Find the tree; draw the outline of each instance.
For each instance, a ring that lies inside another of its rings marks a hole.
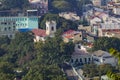
[[[8,47],[8,53],[1,57],[0,58],[0,75],[3,77],[0,77],[1,80],[5,79],[6,80],[12,80],[16,77],[18,77],[23,80],[67,80],[67,79],[61,70],[59,66],[66,61],[69,61],[70,59],[70,57],[74,50],[74,45],[72,42],[68,43],[64,43],[61,36],[62,32],[62,30],[60,29],[55,33],[55,37],[52,38],[48,37],[45,42],[40,42],[34,43],[33,40],[33,34],[30,32],[26,32],[22,33],[18,32],[15,37],[15,38],[9,41],[11,42],[7,45]],[[22,72],[21,73],[17,73],[16,70],[21,69]],[[2,49],[7,48],[3,46]],[[4,43],[3,41],[2,45]]]
[[[14,40],[13,38],[9,46],[9,54],[11,54],[9,58],[12,63],[13,61],[13,63],[17,61],[19,64],[19,62],[22,63],[22,62],[25,63],[23,62],[28,60],[26,59],[31,59],[30,56],[31,58],[34,50],[34,43],[33,38],[34,38],[31,32],[27,32],[23,33],[18,32],[15,36]]]
[[[72,8],[71,3],[68,3],[70,2],[63,0],[61,0],[57,1],[59,0],[54,0],[52,3],[53,7],[55,10],[53,11],[58,12],[70,11]]]
[[[95,64],[87,64],[83,66],[83,72],[85,73],[83,73],[86,77],[90,77],[99,76],[101,73],[101,75],[105,75],[109,70],[114,70],[114,69],[111,65],[107,64],[100,65],[98,66]]]
[[[110,48],[113,48],[118,50],[119,52],[120,50],[120,44],[119,46],[120,42],[120,39],[112,37],[111,38],[105,37],[101,37],[97,39],[94,43],[93,51],[94,50],[100,50],[109,51]],[[98,47],[98,45],[99,45],[99,46]]]
[[[69,29],[77,30],[77,26],[78,27],[77,23],[73,22],[74,21],[67,20],[61,17],[60,18],[58,14],[47,13],[49,14],[46,14],[43,18],[42,16],[42,20],[40,20],[40,28],[41,28],[45,29],[46,27],[45,22],[51,20],[52,20],[56,21],[57,25],[57,29],[59,29],[59,28],[63,30],[64,31],[68,30]]]
[[[13,80],[15,76],[13,70],[13,65],[7,62],[0,62],[0,77],[1,75],[0,80]]]
[[[117,68],[119,71],[120,73],[120,54],[116,49],[112,48],[109,50],[109,51],[111,55],[117,58],[118,60]],[[113,80],[119,80],[120,78],[120,74],[114,73],[113,71],[109,70],[108,69],[107,76]]]
[[[15,8],[19,9],[23,9],[29,6],[29,4],[28,0],[19,0],[21,1],[13,0],[1,0],[2,5],[0,9],[5,10],[7,10],[10,9],[8,10],[13,9],[17,9]]]
[[[5,35],[4,37],[0,37],[0,56],[2,56],[6,53],[8,52],[8,45],[9,45],[11,40],[7,37]]]

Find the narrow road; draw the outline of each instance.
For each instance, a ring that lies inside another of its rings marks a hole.
[[[74,72],[71,66],[66,64],[65,64],[62,66],[65,73],[68,79],[69,80],[80,80],[76,74]]]

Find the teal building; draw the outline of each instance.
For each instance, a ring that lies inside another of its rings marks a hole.
[[[0,36],[3,35],[7,35],[9,38],[12,34],[13,36],[15,32],[18,31],[24,32],[30,30],[39,28],[38,27],[38,17],[36,16],[29,16],[21,17],[23,16],[18,16],[16,17],[0,17]]]

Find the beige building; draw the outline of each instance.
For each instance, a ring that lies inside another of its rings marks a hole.
[[[117,15],[120,15],[120,6],[115,6],[113,9],[113,13]]]
[[[84,30],[88,32],[91,32],[92,28],[91,26],[87,26],[79,25],[78,28],[78,30]]]
[[[99,51],[95,51],[92,56],[93,58],[93,62],[98,65],[105,64],[111,64],[112,66],[116,66],[117,63],[115,57],[111,56],[110,53],[106,52],[107,51],[97,50]]]
[[[63,37],[63,41],[66,42],[72,41],[73,42],[77,42],[83,40],[83,36],[82,32],[79,31],[69,30],[65,32],[64,32],[62,36]]]
[[[120,0],[111,0],[116,3],[120,2]]]
[[[65,18],[65,19],[75,21],[80,20],[80,17],[76,15],[78,14],[71,12],[63,12],[58,14],[60,15],[58,16]]]

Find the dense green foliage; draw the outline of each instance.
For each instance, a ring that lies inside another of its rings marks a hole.
[[[111,38],[105,37],[100,37],[102,38],[98,38],[94,43],[93,51],[94,50],[100,50],[109,51],[110,48],[113,48],[119,51],[120,51],[120,44],[119,46],[120,42],[120,39],[112,37]]]
[[[70,10],[72,6],[71,7],[71,3],[68,2],[63,0],[59,1],[58,0],[54,0],[52,3],[53,7],[54,7],[55,11],[70,11]]]
[[[51,4],[50,2],[51,6],[51,8],[52,12],[56,13],[60,12],[69,11],[74,11],[78,13],[78,15],[81,15],[83,10],[83,5],[91,3],[91,1],[89,0],[51,0]]]
[[[65,11],[74,11],[78,13],[78,15],[81,15],[83,10],[83,6],[84,4],[88,4],[92,2],[89,0],[49,0],[49,8],[50,12],[57,13]],[[19,10],[23,10],[30,9],[30,5],[28,1],[29,0],[18,0],[20,1],[16,0],[0,0],[0,1],[2,4],[0,6],[0,10],[13,10],[14,11]]]
[[[118,63],[116,67],[119,71],[118,73],[116,73],[110,70],[107,72],[107,76],[113,80],[119,80],[120,79],[120,52],[119,52],[116,50],[112,48],[109,50],[109,51],[111,55],[115,57],[117,60],[118,58]]]
[[[77,29],[78,26],[77,23],[73,22],[74,21],[67,20],[61,17],[60,18],[58,14],[56,14],[49,13],[45,15],[41,18],[40,23],[40,28],[41,28],[45,29],[46,25],[45,27],[45,22],[48,20],[52,20],[56,21],[57,25],[57,29],[61,28],[63,31],[70,29],[78,30]]]
[[[23,80],[67,80],[60,67],[59,66],[63,63],[69,60],[72,53],[74,49],[74,46],[72,42],[68,43],[64,43],[60,35],[61,34],[61,30],[59,30],[55,35],[55,37],[54,38],[50,38],[48,37],[45,42],[40,42],[42,41],[35,43],[33,42],[33,38],[34,38],[31,32],[20,33],[20,32],[17,33],[15,38],[13,39],[12,40],[7,37],[0,37],[0,47],[1,51],[4,51],[4,54],[0,53],[2,54],[0,58],[0,75],[3,77],[0,77],[0,80],[13,80],[16,76],[16,78],[20,78]]]
[[[83,75],[87,77],[92,77],[96,76],[105,75],[109,70],[113,71],[115,69],[110,65],[106,64],[98,66],[95,64],[87,64],[83,66],[83,71],[84,71]]]
[[[18,0],[20,1],[16,0],[0,0],[0,2],[3,4],[0,6],[0,10],[4,10],[13,9],[24,9],[28,7],[29,7],[29,3],[28,0]]]
[[[120,44],[119,46],[120,42],[120,39],[112,37],[111,38],[105,37],[100,37],[102,38],[98,38],[94,43],[93,51],[94,50],[100,50],[109,51],[111,55],[115,57],[117,60],[118,58],[118,63],[115,69],[119,70],[117,71],[119,72],[115,72],[111,70],[107,70],[107,76],[113,80],[119,80],[120,76],[119,78],[120,74],[119,75],[120,70],[120,52],[119,54],[120,48]]]

